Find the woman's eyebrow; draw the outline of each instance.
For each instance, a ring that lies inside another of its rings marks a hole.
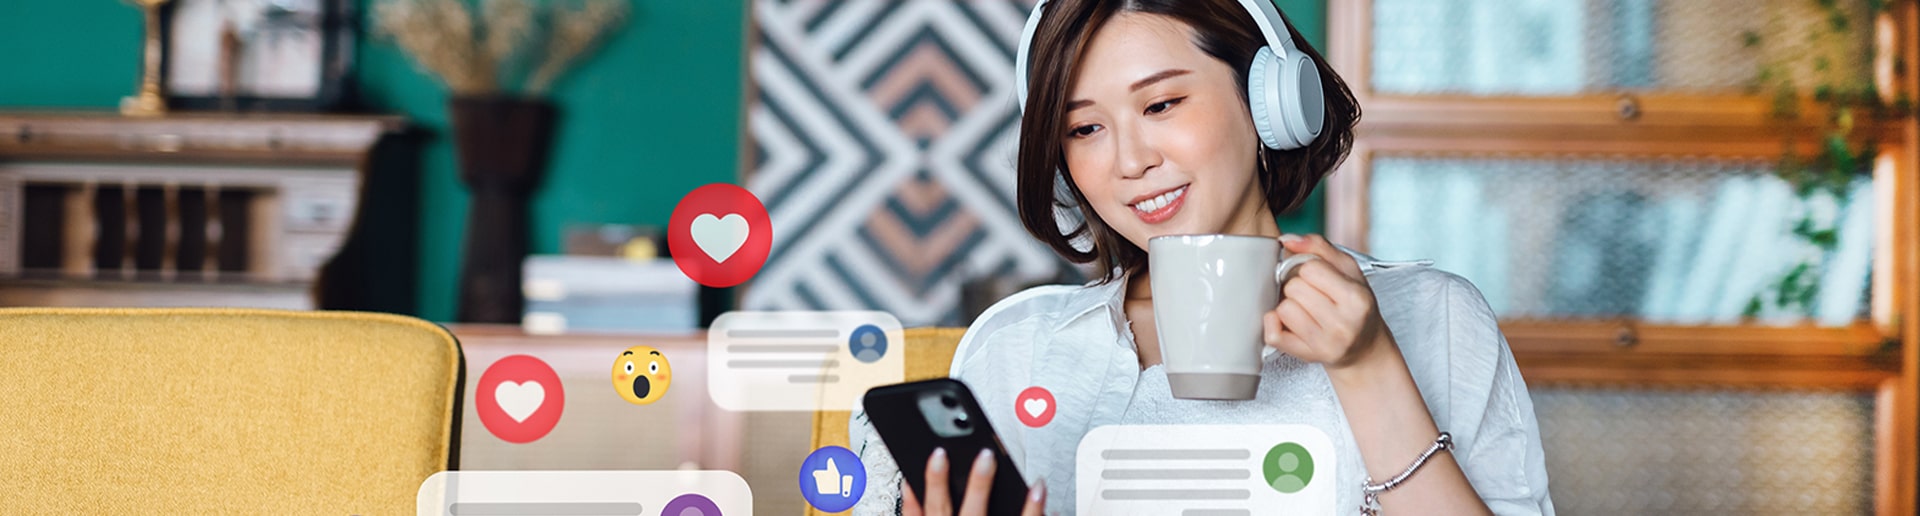
[[[1167,69],[1153,74],[1134,82],[1129,87],[1129,93],[1134,92],[1152,85],[1163,80],[1191,73],[1188,69]],[[1094,101],[1083,99],[1069,101],[1066,107],[1067,111],[1071,111],[1092,105]]]
[[[1156,73],[1135,82],[1129,87],[1129,92],[1134,92],[1161,81],[1167,79],[1191,73],[1191,70],[1181,69],[1168,69]]]

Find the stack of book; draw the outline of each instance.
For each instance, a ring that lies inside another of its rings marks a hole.
[[[1729,165],[1706,173],[1645,163],[1393,158],[1375,161],[1369,251],[1381,259],[1431,258],[1441,268],[1471,280],[1503,318],[1631,318],[1671,324],[1740,324],[1751,314],[1765,324],[1848,325],[1867,312],[1874,237],[1874,183],[1859,177],[1842,197],[1820,192],[1804,198],[1779,177],[1746,167]],[[1819,287],[1809,304],[1786,306],[1778,303],[1778,284],[1789,271],[1804,264]],[[1825,250],[1793,232],[1803,221],[1835,229],[1837,245]]]

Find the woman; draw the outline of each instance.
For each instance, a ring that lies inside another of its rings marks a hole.
[[[1378,506],[1397,514],[1552,514],[1542,450],[1529,396],[1489,307],[1469,282],[1419,263],[1384,263],[1332,245],[1321,237],[1282,235],[1273,214],[1296,206],[1348,153],[1359,109],[1341,77],[1285,22],[1286,36],[1313,61],[1325,90],[1324,126],[1304,147],[1280,150],[1263,143],[1249,109],[1247,69],[1267,40],[1247,7],[1233,0],[1060,0],[1046,4],[1032,39],[1018,163],[1018,207],[1027,230],[1072,262],[1093,263],[1108,275],[1090,285],[1038,287],[1001,300],[973,323],[957,350],[951,374],[971,385],[1012,458],[1032,485],[1027,513],[1073,513],[1076,445],[1094,426],[1134,424],[1308,424],[1330,435],[1338,452],[1337,507],[1359,510],[1365,498],[1362,485],[1397,476],[1449,433],[1453,449],[1434,453],[1404,482],[1378,495]],[[1146,243],[1154,236],[1212,232],[1278,238],[1289,252],[1317,255],[1283,286],[1284,300],[1264,315],[1265,356],[1257,398],[1233,402],[1172,399],[1155,332]],[[926,500],[904,491],[898,470],[861,412],[854,413],[849,435],[872,480],[856,514],[983,514],[992,460],[984,471],[950,472],[940,451],[929,460]],[[1055,397],[1056,414],[1050,424],[1030,429],[1013,416],[1014,396],[1031,385],[1046,385]],[[947,493],[941,480],[950,474],[973,474],[967,493]],[[1063,232],[1060,220],[1077,221]]]

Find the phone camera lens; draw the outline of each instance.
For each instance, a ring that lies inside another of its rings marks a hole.
[[[958,400],[952,394],[941,394],[941,401],[943,405],[949,408],[954,408],[958,407]]]
[[[963,415],[954,421],[954,424],[957,429],[964,430],[970,429],[971,423]]]

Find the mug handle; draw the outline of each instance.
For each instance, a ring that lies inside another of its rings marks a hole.
[[[1320,259],[1316,254],[1300,253],[1287,257],[1275,266],[1274,281],[1277,289],[1283,289],[1286,281],[1297,275],[1298,267],[1308,262]]]

